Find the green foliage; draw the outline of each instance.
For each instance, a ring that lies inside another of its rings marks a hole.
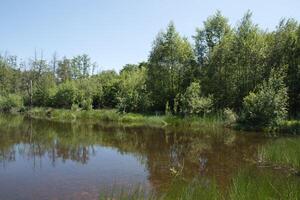
[[[15,62],[15,60],[16,58],[12,56],[6,57],[2,57],[0,54],[0,95],[6,94],[13,93],[17,92],[17,87],[19,87],[20,86],[21,72],[20,70],[16,69],[17,68]]]
[[[119,89],[119,79],[118,74],[114,71],[104,71],[99,74],[91,78],[95,79],[96,89],[95,96],[94,94],[93,101],[93,107],[96,108],[115,108],[118,102],[117,93],[118,95]]]
[[[71,107],[71,111],[79,111],[79,105],[75,103],[73,103]]]
[[[146,82],[146,68],[142,65],[138,66],[125,66],[120,75],[120,87],[119,91],[117,95],[118,101],[117,107],[120,112],[146,112],[149,106],[150,106],[150,102],[146,89],[145,80]]]
[[[280,68],[283,66],[287,66],[287,76],[285,82],[288,88],[289,101],[289,105],[291,109],[289,111],[291,116],[295,117],[300,111],[300,100],[299,96],[300,92],[300,61],[299,57],[300,53],[300,25],[296,20],[292,19],[284,19],[280,21],[280,22],[276,30],[272,33],[272,37],[270,37],[269,54],[267,60],[268,68]]]
[[[220,43],[222,41],[223,37],[227,35],[231,30],[229,29],[231,29],[228,23],[228,19],[227,19],[223,16],[222,15],[220,11],[217,11],[216,14],[208,18],[204,23],[204,28],[202,29],[197,28],[196,33],[194,37],[195,43],[195,51],[198,63],[201,65],[203,65],[207,62],[209,58],[208,57],[210,52],[213,51],[214,47]]]
[[[84,110],[88,111],[93,109],[92,103],[92,99],[86,99],[82,101],[81,105],[83,110]]]
[[[37,84],[34,85],[36,85],[34,89],[32,98],[33,100],[33,105],[36,106],[40,107],[41,106],[52,106],[54,96],[56,92],[56,85],[55,80],[52,74],[48,73],[46,73],[39,79]]]
[[[285,75],[282,71],[278,71],[272,70],[271,74],[268,80],[263,82],[257,89],[255,92],[250,92],[249,95],[244,98],[242,115],[241,116],[240,122],[245,125],[254,128],[258,129],[267,128],[272,128],[276,127],[286,118],[287,114],[287,102],[288,98],[287,93],[287,89],[284,83],[284,79]]]
[[[6,96],[0,96],[0,112],[9,112],[13,110],[11,109],[19,109],[23,107],[23,101],[22,97],[16,94],[10,94]]]
[[[57,92],[54,97],[54,104],[56,107],[65,108],[71,108],[71,107],[75,102],[77,95],[77,93],[78,91],[73,82],[67,81],[67,82],[60,84],[58,88]]]
[[[207,18],[202,27],[197,29],[194,39],[194,45],[190,44],[187,38],[181,36],[175,29],[175,25],[171,22],[165,31],[160,32],[153,43],[153,46],[147,61],[139,64],[128,64],[118,73],[114,71],[103,71],[94,75],[95,65],[87,54],[80,55],[70,58],[64,57],[58,60],[55,54],[50,62],[35,53],[33,60],[18,62],[17,56],[0,55],[0,95],[17,94],[22,96],[25,105],[64,108],[70,108],[75,103],[82,109],[86,110],[104,108],[112,108],[117,109],[121,112],[156,113],[164,113],[168,103],[168,113],[186,115],[203,115],[215,111],[222,111],[226,108],[231,108],[242,115],[240,119],[244,126],[261,129],[267,127],[287,129],[287,126],[279,125],[286,116],[287,112],[290,118],[300,117],[300,23],[294,19],[282,19],[277,27],[273,32],[265,31],[252,21],[252,13],[248,11],[235,27],[231,27],[227,18],[218,11],[212,16]],[[267,79],[275,71],[280,71],[286,68],[286,77],[281,81],[288,89],[271,89],[275,85]],[[229,111],[223,115],[228,118],[228,124],[233,124],[235,120],[234,114]],[[201,83],[201,89],[197,88],[196,82]],[[284,98],[286,90],[288,98]],[[297,125],[292,127],[297,130]],[[278,90],[280,94],[275,94]]]
[[[201,88],[199,83],[197,82],[193,82],[186,90],[186,92],[182,95],[177,96],[178,106],[179,104],[179,109],[178,109],[182,114],[187,115],[203,115],[208,114],[212,111],[213,105],[213,101],[211,97],[202,97],[201,94]]]
[[[202,80],[204,94],[213,94],[215,101],[215,106],[222,109],[228,107],[238,110],[241,108],[243,98],[259,84],[261,83],[264,78],[263,72],[265,68],[265,62],[264,64],[267,49],[266,38],[265,34],[251,21],[251,13],[247,12],[242,19],[237,27],[232,31],[225,31],[223,33],[214,47],[210,49],[207,62],[203,66],[203,82]],[[223,24],[225,30],[226,24],[220,22],[225,21],[220,17],[216,17],[220,24]]]
[[[169,102],[171,110],[173,109],[174,100],[177,94],[182,92],[190,84],[190,80],[194,76],[192,72],[193,71],[192,67],[193,67],[192,63],[194,59],[194,54],[192,48],[187,39],[180,37],[179,33],[177,32],[173,23],[170,23],[166,31],[159,34],[154,42],[152,51],[150,53],[147,74],[147,80],[146,82],[147,88],[150,93],[150,97],[153,102],[153,110],[164,111],[166,102]]]
[[[223,112],[224,119],[225,125],[233,125],[235,122],[236,124],[236,122],[238,118],[237,114],[231,109],[229,108],[225,108]]]

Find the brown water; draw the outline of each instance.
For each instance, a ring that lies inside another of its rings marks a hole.
[[[157,192],[163,192],[168,188],[174,176],[171,170],[182,171],[182,176],[188,180],[198,176],[216,180],[220,188],[226,188],[232,176],[237,173],[239,169],[254,165],[257,155],[257,148],[265,140],[258,134],[243,134],[220,128],[194,131],[190,130],[181,130],[161,129],[145,127],[126,128],[109,124],[83,124],[57,123],[41,120],[26,119],[21,116],[0,116],[0,199],[6,200],[13,199],[97,199],[100,193],[108,193],[117,188],[129,188],[138,185]]]

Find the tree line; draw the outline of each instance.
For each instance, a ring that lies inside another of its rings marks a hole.
[[[181,115],[203,115],[228,108],[239,114],[240,120],[250,124],[259,124],[259,126],[268,126],[288,117],[294,118],[299,116],[300,110],[300,24],[294,19],[282,19],[274,31],[268,31],[261,28],[251,20],[252,14],[249,10],[234,28],[229,23],[227,18],[218,11],[213,15],[208,17],[201,27],[196,29],[192,43],[176,31],[175,25],[171,22],[166,29],[160,32],[155,39],[147,61],[137,64],[128,64],[118,73],[112,70],[101,72],[97,74],[92,73],[96,66],[86,54],[70,58],[59,59],[55,56],[49,61],[37,56],[27,62],[18,62],[16,56],[0,56],[0,109],[5,110],[22,105],[64,108],[85,109],[116,108],[121,112],[160,113],[167,113]]]

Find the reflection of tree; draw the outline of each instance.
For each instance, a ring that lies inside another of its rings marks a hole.
[[[5,163],[10,161],[14,161],[16,153],[33,161],[34,167],[43,158],[48,158],[54,166],[58,159],[64,161],[71,160],[83,164],[87,164],[91,157],[96,155],[95,146],[111,147],[116,149],[122,154],[133,154],[148,169],[149,173],[148,179],[154,187],[161,188],[160,186],[171,182],[172,176],[170,172],[170,168],[178,169],[183,167],[182,172],[183,176],[188,179],[197,176],[217,176],[222,177],[221,182],[225,184],[232,171],[236,170],[244,161],[244,157],[253,155],[257,145],[255,138],[235,134],[223,129],[189,131],[180,129],[174,130],[157,129],[144,127],[137,127],[133,128],[112,126],[96,124],[83,124],[57,123],[40,120],[34,120],[24,119],[19,117],[5,118],[0,117],[0,162]]]

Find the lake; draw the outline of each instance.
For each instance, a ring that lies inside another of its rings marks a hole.
[[[128,127],[107,123],[60,123],[43,120],[29,119],[22,116],[0,115],[0,199],[97,199],[100,194],[111,193],[116,190],[123,188],[143,187],[147,191],[153,191],[160,194],[168,189],[174,178],[174,173],[179,172],[184,179],[189,180],[200,177],[209,181],[214,179],[222,190],[226,190],[233,176],[242,169],[250,167],[259,170],[256,163],[257,157],[257,148],[265,143],[266,139],[258,133],[241,133],[223,128],[217,128],[194,130],[175,128]]]

